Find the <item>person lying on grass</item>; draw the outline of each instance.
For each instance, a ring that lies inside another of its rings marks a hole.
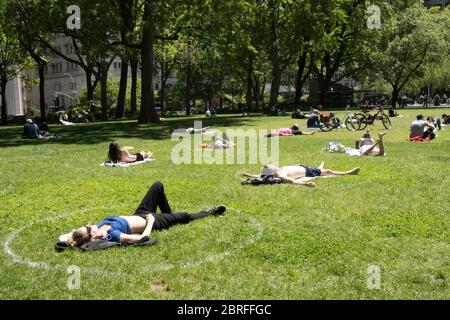
[[[265,136],[267,137],[282,136],[307,135],[313,135],[316,133],[314,132],[309,132],[301,131],[299,125],[295,124],[290,128],[282,128],[274,130],[269,134]]]
[[[214,138],[213,143],[210,144],[206,143],[202,143],[201,146],[202,148],[221,149],[226,149],[233,148],[235,145],[230,139],[226,133],[223,133],[221,138],[219,135],[215,135]]]
[[[352,170],[344,172],[339,172],[324,168],[324,162],[322,162],[318,168],[313,168],[303,165],[298,165],[278,167],[270,165],[265,165],[261,170],[261,175],[254,175],[247,173],[243,173],[240,175],[247,177],[259,178],[260,177],[271,176],[275,177],[280,178],[283,183],[289,183],[299,185],[303,185],[309,187],[316,187],[315,183],[310,181],[318,177],[336,177],[345,175],[356,174],[360,171],[360,168],[353,168]]]
[[[98,239],[121,243],[136,243],[148,241],[150,235],[153,230],[158,230],[167,229],[174,225],[181,224],[186,224],[198,219],[212,215],[217,216],[223,215],[226,210],[225,206],[220,205],[208,211],[202,211],[194,214],[182,213],[173,213],[166,197],[163,184],[158,181],[152,185],[136,210],[133,216],[109,216],[96,225],[88,225],[77,229],[71,234],[60,236],[59,240],[64,241],[66,237],[71,247],[79,247],[88,242]],[[162,213],[156,214],[158,207]]]
[[[361,155],[364,156],[384,156],[385,153],[383,141],[383,137],[388,133],[380,133],[379,132],[377,141],[375,143],[371,136],[369,131],[367,131],[360,140],[359,143],[359,150]]]
[[[121,147],[117,142],[112,142],[109,147],[108,156],[108,161],[115,163],[122,162],[131,163],[135,162],[142,161],[147,158],[152,158],[153,153],[149,151],[141,151],[140,153],[132,154],[129,153],[129,151],[135,148],[128,146]]]

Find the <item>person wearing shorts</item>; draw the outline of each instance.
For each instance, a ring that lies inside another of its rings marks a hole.
[[[247,177],[261,177],[270,176],[277,177],[281,179],[283,183],[289,183],[293,184],[306,186],[311,187],[315,187],[315,183],[310,181],[318,177],[336,177],[346,175],[357,174],[360,170],[360,168],[354,168],[348,171],[344,172],[335,171],[330,169],[324,169],[324,162],[322,162],[320,166],[316,168],[310,167],[303,165],[298,165],[278,167],[271,165],[265,165],[261,170],[260,175],[254,175],[247,173],[243,173],[240,175]]]
[[[130,154],[129,150],[130,151],[135,148],[128,146],[121,147],[117,142],[112,142],[109,147],[108,154],[108,161],[111,161],[113,163],[123,162],[127,163],[131,163],[143,161],[147,158],[152,158],[153,153],[149,151],[142,151],[138,153],[134,154]]]

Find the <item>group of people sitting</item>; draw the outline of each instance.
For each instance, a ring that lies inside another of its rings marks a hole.
[[[441,123],[439,118],[434,119],[433,117],[429,117],[425,120],[423,115],[419,114],[414,121],[410,124],[410,141],[422,141],[426,140],[427,141],[435,139],[437,136],[437,130],[441,128]]]
[[[50,133],[48,125],[45,121],[38,125],[31,120],[33,119],[27,119],[25,124],[23,128],[22,137],[22,138],[33,139],[39,139],[54,138],[57,136],[55,135]]]
[[[307,119],[307,127],[311,129],[319,128],[320,126],[320,113],[319,109],[321,109],[321,105],[316,108],[318,109],[311,107],[310,110],[309,114],[304,114],[300,109],[296,109],[291,115],[292,120],[293,119]]]

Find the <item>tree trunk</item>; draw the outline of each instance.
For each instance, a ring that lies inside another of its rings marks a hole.
[[[190,62],[187,63],[186,78],[186,84],[185,101],[186,115],[190,115],[191,114],[190,97],[192,82],[191,80],[192,76],[192,71]]]
[[[297,65],[298,66],[296,82],[295,89],[295,94],[294,103],[297,107],[300,103],[300,100],[303,95],[304,77],[304,72],[306,67],[307,53],[305,49],[299,58]]]
[[[131,99],[130,103],[131,105],[131,112],[134,117],[137,113],[137,78],[138,60],[133,59],[130,63],[131,65],[131,93],[130,91]]]
[[[39,64],[38,70],[39,76],[39,86],[40,106],[41,122],[44,122],[46,119],[46,113],[45,92],[45,64]]]
[[[161,116],[165,110],[165,96],[166,80],[167,82],[166,75],[166,71],[165,64],[163,61],[161,64],[161,81],[160,96],[160,100]]]
[[[154,105],[154,85],[153,81],[154,61],[154,48],[153,48],[155,37],[155,30],[153,13],[154,7],[154,0],[145,0],[143,19],[144,24],[143,29],[141,57],[142,71],[141,80],[141,105],[139,117],[139,123],[159,123],[159,119],[156,113]]]
[[[391,106],[395,108],[396,108],[400,93],[400,91],[397,86],[394,85],[393,88],[391,98]]]
[[[328,107],[328,103],[329,91],[331,87],[331,77],[329,76],[321,77],[319,73],[319,79],[318,77],[320,94],[319,97],[319,104],[324,108]]]
[[[255,112],[258,112],[260,108],[259,107],[259,97],[260,99],[259,90],[259,81],[258,77],[253,74],[253,89],[255,108]]]
[[[124,118],[125,104],[126,92],[127,88],[128,72],[128,62],[125,58],[121,58],[121,72],[119,88],[115,117],[117,119]]]
[[[92,101],[93,100],[94,90],[95,88],[93,87],[92,80],[92,74],[89,70],[88,72],[85,68],[86,81],[87,99],[88,101]]]
[[[108,104],[107,97],[107,82],[108,76],[106,68],[102,67],[100,73],[99,71],[100,76],[101,94],[101,108],[102,120],[104,121],[108,120],[108,107],[107,102]]]
[[[279,88],[281,83],[281,72],[280,57],[278,39],[278,31],[276,11],[278,5],[275,4],[274,0],[269,0],[268,2],[270,22],[270,32],[271,41],[270,58],[272,65],[272,72],[271,91],[269,103],[269,110],[277,104],[279,92]]]
[[[281,72],[280,67],[278,62],[275,62],[273,66],[272,73],[271,93],[270,98],[269,105],[269,109],[277,105],[278,100],[279,90],[281,82]]]
[[[2,80],[0,85],[1,91],[1,115],[3,124],[6,124],[7,118],[7,111],[6,92],[6,87],[7,81],[3,80]]]
[[[247,110],[249,111],[253,111],[252,91],[253,83],[252,76],[253,78],[253,60],[251,54],[251,52],[248,53],[247,70],[247,75],[246,96],[246,100]]]

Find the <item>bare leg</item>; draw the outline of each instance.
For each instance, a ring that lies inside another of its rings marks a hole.
[[[144,158],[151,158],[153,154],[152,152],[148,151],[141,151],[140,153],[143,157]]]
[[[357,174],[360,170],[361,169],[357,167],[349,171],[343,172],[341,172],[333,171],[329,169],[325,169],[321,170],[321,176],[341,176],[346,175]]]
[[[367,149],[362,152],[361,155],[363,155],[370,156],[368,155],[375,156],[383,156],[385,152],[384,150],[383,137],[388,133],[379,133],[378,136],[378,138],[375,144],[371,146]]]
[[[324,161],[322,161],[318,168],[318,169],[323,170],[324,168]]]
[[[377,156],[383,156],[385,153],[383,140],[383,136],[387,134],[388,133],[379,133],[378,138],[378,142],[379,146],[378,144],[379,149],[378,154],[375,155]]]
[[[377,148],[380,143],[380,141],[381,140],[377,139],[376,143],[372,145],[361,153],[362,156],[366,156],[373,155],[372,152],[376,148]]]

